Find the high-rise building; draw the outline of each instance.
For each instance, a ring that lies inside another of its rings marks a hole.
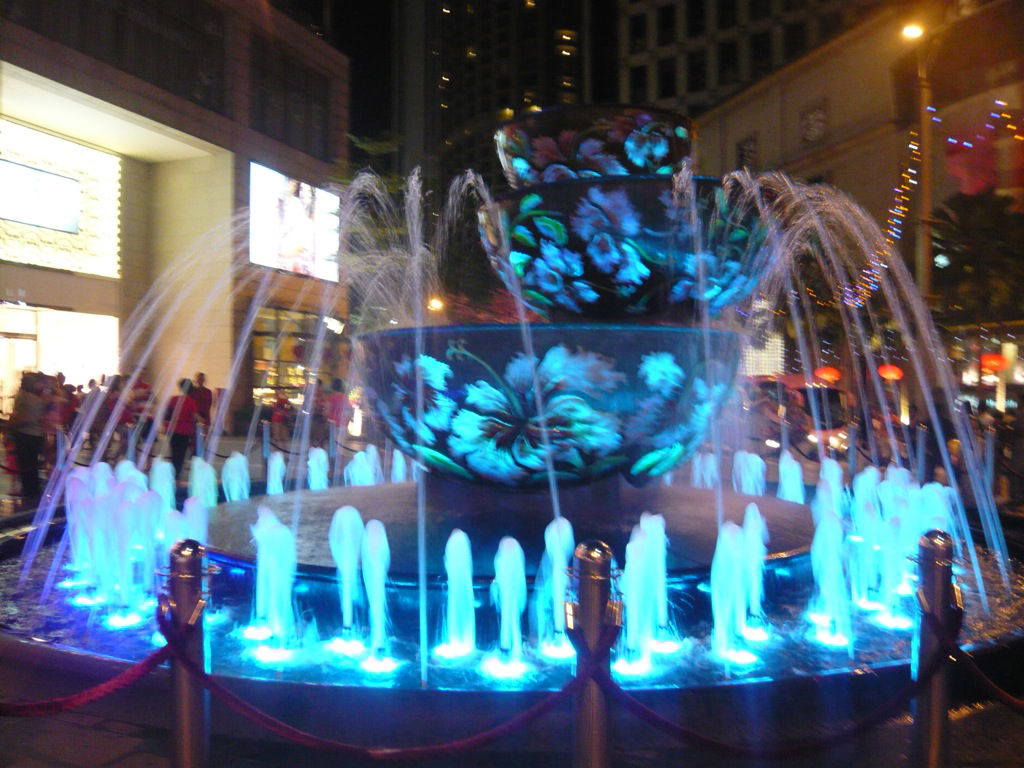
[[[619,0],[618,37],[619,62],[618,88],[621,101],[638,104],[653,104],[696,116],[769,73],[797,59],[849,26],[868,9],[879,4],[881,0],[667,0]]]
[[[492,140],[495,125],[520,112],[548,106],[614,98],[612,87],[614,57],[608,48],[606,32],[612,22],[612,3],[589,0],[510,0],[506,2],[457,2],[446,0],[403,0],[395,5],[395,118],[398,131],[404,138],[401,167],[406,172],[420,165],[429,186],[437,188],[468,167],[479,171],[492,183],[501,178]],[[603,66],[609,76],[599,77]]]

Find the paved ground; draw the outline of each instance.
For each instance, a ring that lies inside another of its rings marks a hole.
[[[21,768],[166,768],[173,766],[171,737],[166,727],[149,727],[107,718],[94,706],[74,712],[31,719],[0,718],[0,767]],[[894,720],[843,749],[806,760],[768,763],[734,761],[699,752],[648,748],[653,734],[641,725],[617,737],[617,744],[629,744],[631,749],[616,751],[614,766],[679,766],[710,765],[728,768],[756,765],[786,765],[804,768],[831,766],[895,767],[909,765],[906,755],[910,732],[909,717]],[[953,711],[951,738],[954,765],[958,768],[1001,768],[1024,767],[1024,730],[1021,718],[1000,705],[986,704]],[[307,768],[361,765],[332,755],[266,741],[213,738],[210,745],[210,768],[259,768],[267,766],[296,766]],[[570,765],[568,733],[564,745],[554,745],[550,752],[524,754],[515,752],[515,739],[504,742],[494,752],[417,764],[427,766],[498,768],[544,768]],[[10,479],[0,471],[0,520],[24,509],[21,499],[10,495]],[[32,671],[0,669],[0,700],[9,699],[20,689],[14,681],[32,675]],[[224,445],[225,452],[235,446]]]

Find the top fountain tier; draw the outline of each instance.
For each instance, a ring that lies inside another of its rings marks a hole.
[[[510,186],[518,188],[582,177],[671,174],[678,170],[683,160],[690,154],[693,130],[688,118],[663,110],[624,106],[595,106],[553,107],[529,113],[500,127],[495,135],[498,154]]]

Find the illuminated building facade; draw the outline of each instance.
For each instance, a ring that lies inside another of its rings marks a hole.
[[[619,60],[618,89],[621,101],[638,104],[653,104],[696,117],[754,81],[799,58],[853,23],[866,9],[879,4],[877,0],[663,0],[620,0],[618,39]]]
[[[179,363],[181,377],[203,370],[213,388],[226,383],[246,303],[237,283],[249,270],[249,228],[235,219],[260,197],[254,191],[255,176],[263,172],[263,182],[311,195],[328,180],[335,159],[347,153],[348,62],[345,56],[271,6],[242,0],[134,0],[98,1],[6,0],[0,21],[0,172],[5,192],[0,198],[0,338],[1,410],[9,410],[18,372],[25,369],[62,370],[73,384],[131,367],[135,361],[120,359],[128,319],[157,279],[197,280],[197,269],[173,271],[179,258],[195,252],[202,278],[226,289],[176,307],[170,329],[158,339],[149,368],[153,378]],[[323,267],[272,261],[264,252],[256,261],[282,270],[271,303],[298,313],[318,310],[298,299],[308,278],[282,274],[288,271],[324,277]],[[239,391],[267,382],[257,360],[249,361]],[[188,334],[187,320],[203,313],[203,343]],[[343,298],[334,310],[344,315]]]

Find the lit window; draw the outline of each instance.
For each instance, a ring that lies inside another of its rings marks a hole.
[[[559,54],[564,57],[570,57],[576,54],[576,48],[573,46],[556,46],[556,49]]]
[[[449,109],[448,104],[441,102],[440,105],[441,109]]]
[[[574,30],[564,29],[555,30],[555,40],[571,43],[576,42],[577,38],[577,34]]]
[[[536,0],[524,0],[524,7],[527,9],[531,9],[535,8],[536,4]]]
[[[473,47],[468,47],[466,50],[466,58],[473,59],[477,57],[477,53]]]
[[[560,84],[562,88],[571,89],[576,89],[576,82],[574,78],[565,76],[567,77],[561,77]]]
[[[450,8],[446,6],[442,6],[442,10],[441,8],[443,14],[448,14],[452,13]]]
[[[509,120],[513,118],[514,114],[513,108],[506,107],[499,110],[499,119],[504,120]]]

